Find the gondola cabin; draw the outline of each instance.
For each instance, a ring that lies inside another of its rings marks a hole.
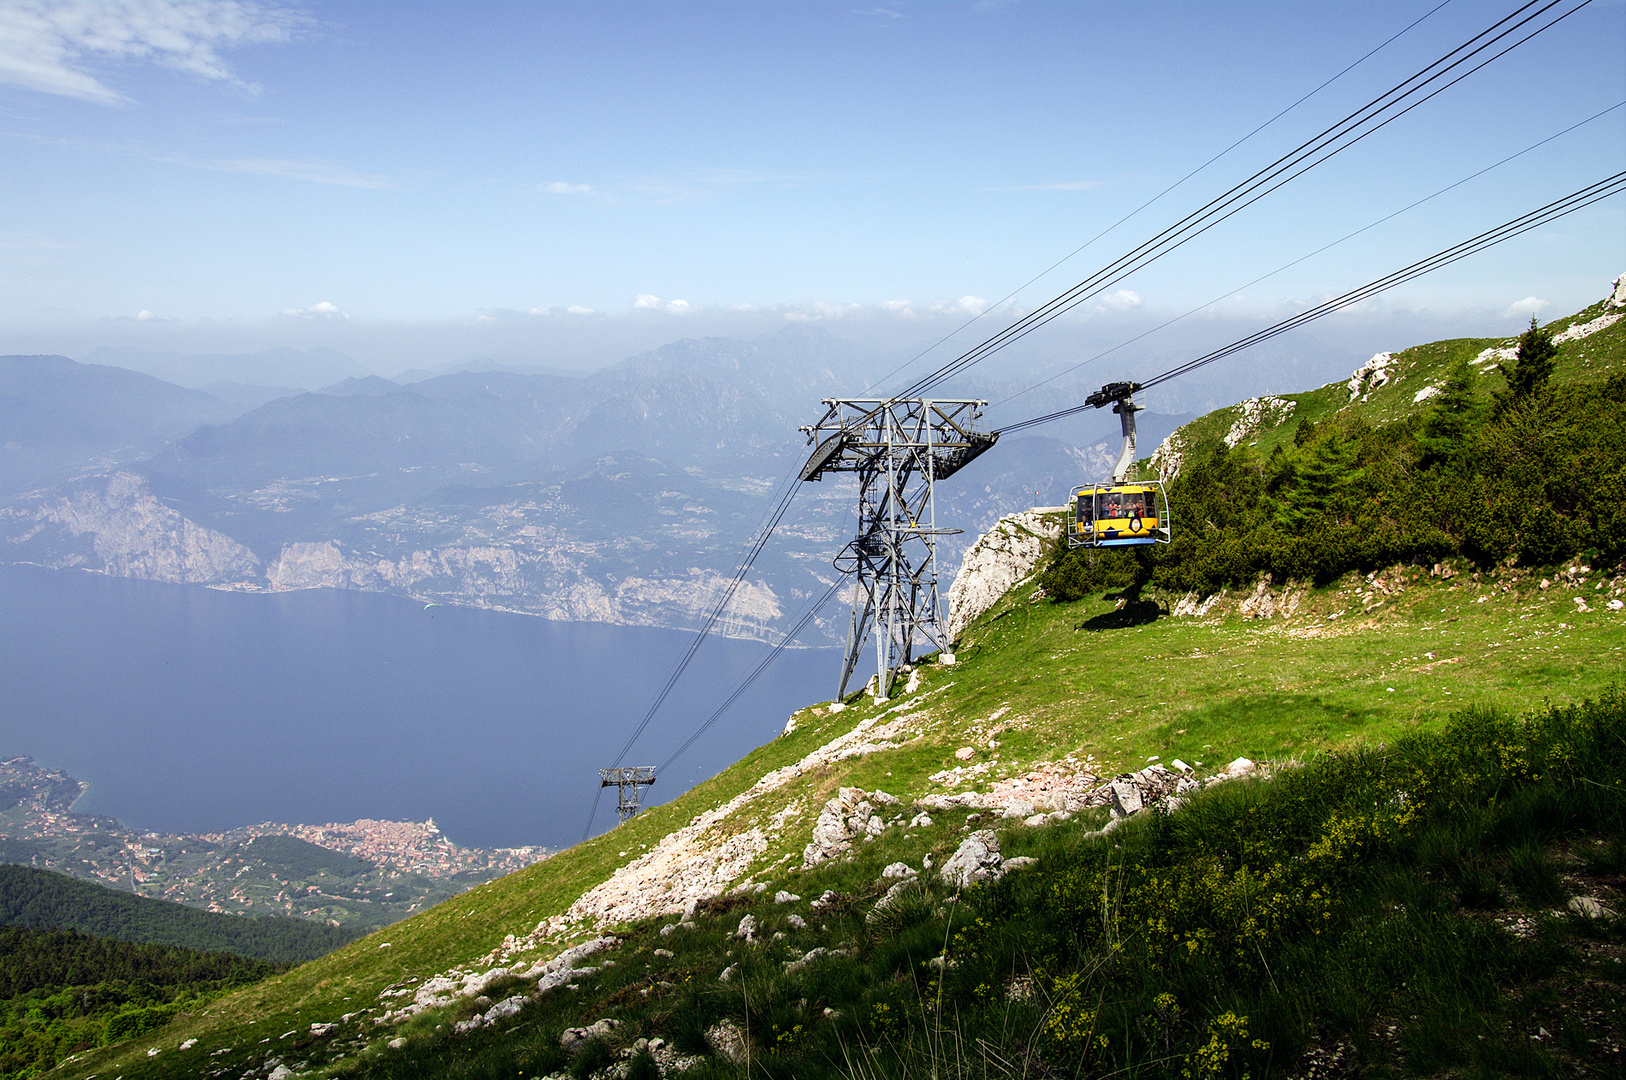
[[[1069,547],[1102,547],[1144,545],[1170,542],[1172,528],[1166,495],[1159,481],[1087,485],[1074,489],[1069,505],[1067,535]]]

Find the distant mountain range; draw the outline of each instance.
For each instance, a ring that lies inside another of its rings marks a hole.
[[[821,397],[862,392],[866,377],[891,365],[815,327],[797,326],[755,341],[713,338],[680,341],[585,375],[485,363],[403,384],[371,375],[334,352],[296,354],[324,390],[288,393],[242,381],[265,369],[266,357],[176,357],[100,349],[93,357],[127,361],[221,391],[216,395],[117,367],[52,357],[0,357],[5,474],[0,486],[0,528],[8,561],[239,589],[360,588],[579,620],[672,627],[695,627],[730,575],[777,487],[808,451],[795,426],[812,418]],[[1014,508],[1061,501],[1072,485],[1104,476],[1115,448],[1102,439],[1082,447],[1052,438],[1013,438],[942,487],[938,521],[966,530],[940,548],[945,588],[969,539]],[[736,603],[725,633],[769,637],[800,604],[835,577],[829,560],[850,536],[853,488],[832,480],[803,486],[798,502]],[[1030,396],[1035,410],[1078,401],[1084,388],[1072,379]],[[1142,440],[1151,447],[1186,417],[1143,416]],[[820,623],[823,639],[840,636],[842,615],[831,608]],[[1016,387],[981,382],[968,394],[1003,398]],[[286,379],[294,361],[278,353],[276,371]]]

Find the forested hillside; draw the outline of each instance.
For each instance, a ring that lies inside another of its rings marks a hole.
[[[271,916],[250,917],[206,912],[167,901],[133,895],[52,872],[24,866],[0,864],[0,925],[44,929],[73,930],[83,934],[197,950],[220,951],[268,961],[304,961],[320,956],[360,936],[355,929],[335,927],[300,919]]]
[[[1367,572],[1400,563],[1432,563],[1459,555],[1483,570],[1498,565],[1551,566],[1576,557],[1612,565],[1626,556],[1626,391],[1626,328],[1608,301],[1544,328],[1533,325],[1515,341],[1471,340],[1440,343],[1380,356],[1346,383],[1224,410],[1181,429],[1148,465],[1177,471],[1167,491],[1175,512],[1175,538],[1167,548],[1070,553],[1044,577],[1045,588],[1057,600],[1072,600],[1100,587],[1153,586],[1177,595],[1252,584],[1261,574],[1325,584],[1352,570]]]

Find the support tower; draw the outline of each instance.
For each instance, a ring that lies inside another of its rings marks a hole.
[[[898,669],[911,660],[917,643],[946,651],[950,643],[943,640],[935,558],[937,537],[961,531],[936,527],[933,483],[953,474],[993,445],[998,435],[976,430],[985,401],[968,399],[825,399],[826,413],[819,423],[801,428],[815,448],[800,474],[803,481],[818,480],[830,472],[854,472],[859,480],[858,534],[834,561],[839,572],[855,575],[852,611],[837,697],[843,695],[872,627],[875,633],[878,700],[885,700]]]
[[[601,769],[601,787],[616,787],[618,791],[618,806],[619,823],[623,823],[640,813],[642,788],[655,782],[655,766],[640,767],[624,767]]]

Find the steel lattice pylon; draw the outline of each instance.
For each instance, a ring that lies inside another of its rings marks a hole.
[[[655,782],[655,767],[619,767],[601,770],[601,787],[616,787],[618,791],[618,816],[621,824],[640,813],[642,788]]]
[[[856,472],[859,482],[859,534],[834,561],[837,570],[855,575],[852,611],[838,693],[842,697],[870,631],[875,630],[877,670],[876,698],[885,700],[898,669],[912,659],[914,647],[925,642],[946,652],[949,642],[942,640],[935,556],[937,536],[961,531],[936,527],[933,484],[957,471],[994,444],[998,435],[975,430],[985,401],[966,399],[825,399],[826,413],[817,424],[801,427],[815,448],[800,474],[803,481],[817,480],[829,472]]]

